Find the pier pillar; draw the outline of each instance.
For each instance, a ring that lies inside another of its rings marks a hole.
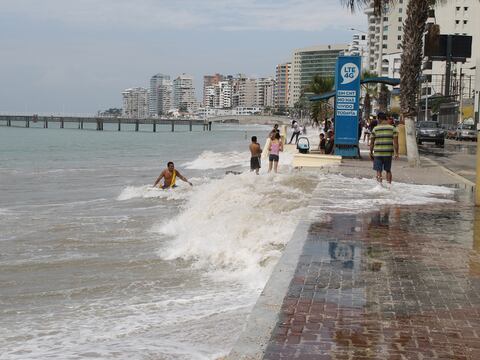
[[[44,128],[48,128],[48,120],[49,119],[45,118],[44,123]]]
[[[60,123],[60,128],[62,128],[63,130],[64,126],[64,118],[61,118]]]
[[[80,127],[81,122],[82,121],[78,120],[78,129],[81,129],[81,125]]]
[[[135,131],[138,132],[139,130],[139,122],[138,118],[135,122]]]
[[[31,127],[29,125],[29,121],[30,123],[28,116],[26,119],[26,128],[27,128]]]
[[[156,132],[156,121],[154,118],[153,123],[153,132]]]
[[[171,120],[171,132],[174,132],[174,120]]]
[[[192,120],[190,120],[189,123],[189,131],[192,131]]]
[[[7,126],[9,126],[10,128],[11,124],[11,120],[9,119],[7,119]]]
[[[209,121],[208,126],[208,130],[211,131],[212,125],[212,121]]]
[[[84,127],[84,122],[85,121],[81,120],[81,129],[85,128]]]
[[[101,130],[100,125],[100,120],[98,119],[96,119],[96,130],[99,131]]]
[[[121,131],[121,121],[122,120],[118,119],[118,131]]]

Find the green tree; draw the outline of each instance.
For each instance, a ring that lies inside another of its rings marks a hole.
[[[364,119],[368,119],[371,114],[372,110],[372,100],[377,98],[378,93],[377,88],[375,84],[368,83],[363,85],[363,107]],[[377,73],[366,70],[362,72],[362,80],[364,80],[377,77]]]
[[[334,87],[334,79],[331,77],[323,77],[320,75],[315,75],[308,86],[305,87],[305,92],[314,93],[312,94],[319,95],[332,91]],[[329,105],[327,100],[321,100],[311,105],[310,114],[312,120],[316,120],[320,123],[327,115],[329,110]]]

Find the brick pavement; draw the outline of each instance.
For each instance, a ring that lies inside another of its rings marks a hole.
[[[365,215],[333,215],[329,223],[313,223],[310,227],[295,273],[282,304],[278,320],[264,354],[264,359],[470,359],[480,359],[480,216],[471,205],[456,203],[419,207],[393,207]]]

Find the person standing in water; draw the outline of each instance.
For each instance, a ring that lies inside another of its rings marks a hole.
[[[272,134],[272,136],[269,148],[270,155],[269,156],[269,168],[268,172],[271,172],[273,166],[273,168],[275,173],[277,173],[278,168],[279,154],[280,151],[283,151],[283,142],[279,140],[281,139],[279,132],[275,134]]]
[[[252,136],[251,141],[251,145],[250,143],[249,148],[251,153],[250,166],[251,171],[256,171],[254,172],[258,175],[259,174],[259,170],[261,167],[261,158],[262,150],[260,146],[257,141],[257,137],[256,136]]]
[[[156,187],[159,182],[160,182],[163,177],[164,179],[164,183],[160,188],[164,189],[177,187],[176,186],[175,182],[177,177],[181,179],[182,181],[187,182],[190,186],[194,185],[190,182],[175,169],[174,165],[175,164],[171,161],[167,163],[167,168],[163,170],[153,185],[153,187]]]
[[[378,119],[382,122],[372,130],[370,145],[370,156],[374,163],[373,168],[376,172],[376,179],[381,185],[382,181],[382,173],[384,169],[386,173],[386,180],[390,185],[392,181],[392,174],[391,170],[392,164],[392,157],[398,160],[398,152],[399,148],[398,141],[398,131],[394,126],[389,124],[385,113],[378,113]]]

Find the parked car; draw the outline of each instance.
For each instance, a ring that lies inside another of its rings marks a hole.
[[[477,132],[474,125],[472,124],[461,124],[457,126],[455,139],[458,140],[468,140],[477,141]]]
[[[444,146],[445,136],[446,132],[445,131],[438,122],[434,121],[421,121],[417,123],[416,130],[416,139],[418,144],[422,144],[422,142],[435,142],[435,144],[440,146]]]

